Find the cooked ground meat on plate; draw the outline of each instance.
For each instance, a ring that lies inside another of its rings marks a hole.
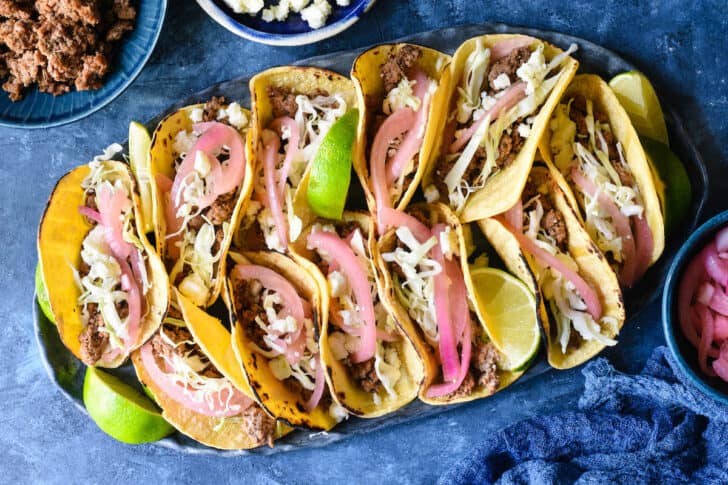
[[[58,95],[68,92],[73,88],[77,90],[90,90],[100,88],[111,67],[115,44],[129,31],[133,30],[137,11],[130,0],[38,0],[34,2],[22,0],[0,0],[0,78],[6,78],[2,86],[13,102],[21,100],[29,88],[35,85],[42,92]]]

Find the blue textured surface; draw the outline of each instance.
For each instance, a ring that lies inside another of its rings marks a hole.
[[[653,79],[659,92],[676,107],[708,164],[713,184],[709,214],[726,208],[728,157],[728,50],[722,2],[635,1],[631,2],[557,2],[534,1],[524,4],[492,0],[476,8],[471,0],[379,1],[363,19],[344,34],[315,45],[292,49],[264,47],[235,37],[210,20],[192,0],[181,0],[171,3],[161,38],[148,66],[134,84],[111,105],[81,122],[47,131],[0,130],[0,247],[0,274],[7,297],[0,306],[0,321],[4,323],[0,339],[0,436],[2,481],[14,483],[100,483],[137,481],[190,483],[244,481],[267,483],[308,483],[319,481],[370,483],[430,483],[484,436],[522,418],[576,407],[583,381],[579,371],[551,372],[499,395],[418,422],[392,427],[321,449],[298,451],[270,457],[192,457],[151,446],[129,447],[107,437],[65,400],[51,385],[40,364],[32,332],[31,311],[36,225],[53,182],[71,167],[87,161],[110,141],[125,139],[129,119],[148,119],[183,97],[215,83],[278,64],[337,50],[364,46],[424,30],[482,21],[497,21],[566,32],[600,43],[625,55]],[[658,304],[654,304],[621,335],[620,345],[604,354],[619,369],[634,372],[642,367],[653,347],[663,343]]]
[[[89,91],[75,91],[59,96],[43,93],[34,88],[29,91],[23,100],[13,103],[4,92],[0,93],[0,125],[45,128],[68,123],[82,118],[102,108],[123,92],[140,73],[157,41],[163,24],[167,4],[166,0],[145,1],[140,4],[135,30],[124,37],[119,51],[113,61],[111,72],[100,89]]]

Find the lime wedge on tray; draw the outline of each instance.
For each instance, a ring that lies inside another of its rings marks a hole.
[[[46,288],[42,276],[39,262],[36,267],[35,276],[35,288],[37,301],[43,313],[49,321],[55,325],[55,320],[51,308]]]
[[[148,233],[154,231],[153,220],[153,207],[152,182],[150,166],[151,160],[150,156],[151,138],[146,128],[141,124],[137,122],[131,122],[129,128],[129,163],[138,183],[142,209],[143,225],[143,232]]]
[[[351,178],[352,156],[352,150],[356,133],[358,117],[358,110],[352,108],[334,123],[326,134],[314,158],[307,190],[307,198],[310,208],[319,216],[331,219],[341,219],[343,210],[345,206]]]
[[[488,320],[488,329],[493,342],[508,358],[504,370],[523,370],[537,354],[541,338],[537,315],[536,298],[523,282],[508,273],[498,269],[486,267],[472,270],[471,275],[475,291],[475,298],[478,305]]]
[[[647,77],[637,71],[629,71],[616,76],[608,83],[615,93],[621,104],[627,112],[637,132],[669,146],[667,130],[662,109],[654,89]]]
[[[653,172],[653,176],[665,218],[665,228],[666,234],[670,234],[685,218],[688,214],[692,198],[692,189],[688,175],[681,161],[666,145],[646,137],[639,137]]]
[[[117,440],[130,444],[138,444],[156,441],[174,432],[174,428],[160,415],[157,409],[149,399],[131,387],[112,375],[90,366],[86,371],[83,390],[83,399],[90,416],[102,430]]]

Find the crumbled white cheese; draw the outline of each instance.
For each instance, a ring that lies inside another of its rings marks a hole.
[[[194,170],[199,173],[202,178],[206,177],[210,172],[211,168],[211,164],[209,158],[202,150],[198,150],[196,154],[194,162]]]
[[[549,71],[543,52],[543,44],[539,44],[536,50],[532,52],[527,62],[521,65],[517,70],[516,74],[521,80],[527,83],[525,92],[527,96],[534,94],[536,88],[542,83]]]
[[[349,413],[347,412],[345,408],[334,402],[329,408],[329,413],[338,423],[349,417]]]
[[[197,123],[202,122],[204,112],[202,108],[195,108],[191,110],[189,114],[189,118],[192,123]]]
[[[346,277],[339,271],[333,271],[329,273],[328,278],[329,283],[331,296],[337,298],[346,294],[348,287]]]
[[[176,153],[178,155],[186,154],[190,150],[197,140],[197,136],[193,133],[182,130],[178,132],[175,138],[173,145],[173,149]]]
[[[511,84],[510,80],[507,74],[502,73],[493,80],[493,88],[497,90],[502,90],[510,86]]]
[[[433,183],[425,188],[424,193],[425,198],[428,203],[433,203],[439,200],[440,196],[439,192],[437,188]]]
[[[235,13],[250,14],[257,14],[264,6],[264,0],[224,0],[227,4]]]
[[[327,0],[315,0],[309,6],[301,10],[300,14],[303,20],[307,22],[312,29],[317,29],[324,26],[328,17],[331,13],[331,6]]]
[[[402,108],[409,107],[414,111],[418,110],[421,102],[419,98],[414,95],[413,87],[416,83],[416,81],[411,81],[405,77],[394,88],[390,90],[383,102],[383,112],[388,115]]]
[[[524,123],[522,123],[518,125],[518,131],[519,135],[523,138],[527,138],[530,134],[531,128],[528,124]]]

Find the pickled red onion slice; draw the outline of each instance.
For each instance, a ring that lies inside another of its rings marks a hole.
[[[637,262],[635,243],[630,225],[629,220],[619,209],[611,198],[605,193],[600,191],[598,195],[598,201],[601,208],[608,214],[612,221],[622,242],[623,258],[623,264],[622,269],[619,275],[620,283],[627,288],[631,288],[636,280]],[[588,178],[583,175],[581,171],[574,167],[571,172],[571,177],[573,181],[581,191],[593,198],[597,194],[597,189],[593,183]],[[641,248],[643,252],[647,248],[646,244]]]
[[[504,217],[507,223],[516,231],[523,232],[523,205],[521,199],[519,198],[515,205],[504,214]]]
[[[123,235],[123,213],[131,209],[131,202],[122,190],[116,190],[112,191],[107,185],[103,185],[98,191],[96,201],[100,218],[105,230],[105,238],[115,256],[121,260],[126,260],[134,248],[132,244],[124,240]]]
[[[392,142],[403,133],[411,129],[415,123],[416,115],[412,109],[406,107],[398,110],[386,118],[375,135],[370,154],[371,185],[376,200],[377,216],[380,224],[379,214],[381,209],[391,207],[392,203],[389,193],[389,188],[387,182],[386,160],[389,147]]]
[[[426,391],[426,395],[431,398],[443,396],[452,393],[458,389],[467,374],[470,363],[472,349],[471,342],[472,342],[470,325],[466,325],[461,343],[462,343],[462,350],[459,373],[455,381],[448,383],[433,385]]]
[[[715,242],[711,242],[705,249],[706,252],[705,257],[705,268],[710,277],[725,288],[728,284],[728,262],[719,257]]]
[[[299,151],[300,135],[298,125],[295,120],[289,117],[281,117],[272,121],[270,125],[270,129],[274,130],[281,134],[282,139],[283,127],[287,128],[290,134],[287,143],[285,157],[279,175],[278,190],[282,201],[285,195],[285,189],[287,181],[293,162]]]
[[[442,266],[444,270],[433,276],[434,282],[434,302],[438,331],[438,342],[439,354],[442,367],[444,382],[449,383],[457,378],[459,367],[457,348],[457,336],[454,329],[453,312],[454,303],[450,298],[452,292],[451,287],[453,283],[449,275],[444,269],[445,263],[442,251],[438,243],[431,250],[432,258]],[[445,228],[444,224],[436,224],[432,230],[432,234],[439,241],[440,234]]]
[[[206,416],[219,417],[228,417],[238,415],[253,404],[252,400],[233,387],[222,389],[217,392],[204,395],[201,391],[189,389],[177,383],[171,376],[160,369],[154,356],[151,343],[146,343],[140,350],[140,355],[146,371],[151,379],[166,394],[185,408]]]
[[[431,231],[419,220],[403,211],[398,210],[386,207],[380,210],[379,214],[382,220],[381,225],[379,229],[381,234],[391,227],[399,227],[406,226],[421,244],[431,237]]]
[[[567,266],[555,256],[549,253],[533,242],[533,240],[521,232],[515,230],[506,223],[502,216],[497,217],[517,240],[520,246],[525,250],[530,253],[545,266],[550,267],[559,272],[562,276],[573,284],[578,294],[584,301],[587,307],[587,310],[594,320],[598,321],[602,315],[602,308],[601,303],[597,294],[591,286],[577,273]]]
[[[703,305],[697,303],[696,308],[701,326],[701,334],[698,349],[698,358],[701,371],[706,375],[711,376],[715,375],[711,368],[708,367],[707,363],[708,353],[713,341],[714,331],[714,325],[712,313]]]
[[[414,76],[416,82],[414,92],[415,96],[420,100],[420,107],[416,114],[415,123],[407,132],[407,134],[395,154],[387,165],[387,184],[390,185],[400,177],[406,165],[420,150],[423,140],[425,131],[424,127],[427,122],[431,97],[427,96],[430,81],[426,74],[420,69],[416,69]]]
[[[240,280],[258,280],[264,288],[274,291],[280,295],[283,311],[295,319],[300,325],[304,319],[304,308],[302,300],[294,286],[284,277],[270,268],[258,265],[238,264],[233,269],[231,276]]]
[[[126,338],[123,339],[127,349],[130,349],[137,341],[139,335],[140,325],[140,321],[142,314],[142,297],[140,288],[136,282],[132,271],[127,261],[116,258],[122,272],[121,281],[121,287],[127,294],[128,315],[126,321]]]
[[[727,227],[718,232],[715,238],[717,251],[721,253],[728,251],[728,227]]]
[[[639,281],[649,267],[654,247],[654,243],[653,236],[645,216],[643,213],[642,217],[636,215],[631,217],[634,229],[636,250],[636,265],[634,282]]]
[[[78,210],[80,214],[92,220],[98,224],[101,224],[102,221],[99,212],[86,206],[79,206]]]
[[[518,81],[505,90],[504,93],[489,110],[485,112],[479,120],[472,123],[470,127],[461,132],[459,136],[452,143],[449,149],[450,153],[455,153],[459,152],[477,131],[481,124],[488,118],[492,124],[503,112],[509,109],[526,97],[525,89],[527,85],[522,81]]]
[[[354,253],[350,246],[343,241],[337,234],[323,231],[317,231],[309,234],[307,238],[308,247],[324,252],[339,264],[354,294],[363,325],[361,331],[359,348],[353,353],[352,360],[356,363],[363,362],[373,358],[376,351],[376,322],[371,287],[367,271],[362,262]]]
[[[266,129],[263,134],[264,146],[264,172],[265,186],[268,198],[268,204],[275,220],[280,244],[285,249],[287,249],[288,243],[288,224],[282,208],[283,200],[276,183],[276,165],[278,161],[278,154],[280,147],[280,139],[276,133]]]
[[[524,47],[528,47],[538,40],[535,38],[523,35],[518,35],[518,36],[500,41],[494,44],[490,49],[491,53],[490,57],[491,63],[506,56],[514,50]]]
[[[310,412],[317,407],[323,395],[325,387],[325,378],[323,368],[323,364],[317,353],[315,381],[313,392],[305,406],[306,411]]]

